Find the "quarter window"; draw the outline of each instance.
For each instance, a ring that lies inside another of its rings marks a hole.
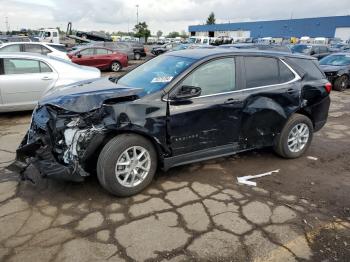
[[[40,71],[41,73],[45,73],[52,72],[52,70],[46,63],[42,62],[40,62]]]
[[[279,61],[280,78],[280,83],[285,83],[290,81],[294,79],[295,77],[295,76],[291,71],[283,62]]]
[[[223,58],[225,59],[220,59],[209,62],[201,66],[188,76],[182,83],[182,85],[194,86],[202,88],[201,96],[221,93],[228,92],[235,90],[235,63],[234,58]]]
[[[244,57],[245,64],[246,78],[246,88],[250,88],[269,85],[279,84],[279,75],[278,60],[274,58],[264,57]]]

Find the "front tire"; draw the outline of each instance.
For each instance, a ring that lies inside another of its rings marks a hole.
[[[157,168],[157,154],[151,142],[141,136],[132,134],[123,134],[115,137],[106,144],[99,155],[97,166],[97,176],[99,181],[103,188],[114,195],[122,197],[130,196],[140,192],[151,183]]]
[[[285,158],[297,158],[304,154],[310,145],[312,140],[313,134],[313,126],[312,122],[309,118],[304,115],[298,114],[293,114],[290,118],[285,125],[281,132],[276,138],[274,148],[275,152],[279,155]]]
[[[335,80],[334,85],[334,90],[342,92],[343,91],[348,87],[349,83],[349,77],[347,75],[343,75],[341,76]]]

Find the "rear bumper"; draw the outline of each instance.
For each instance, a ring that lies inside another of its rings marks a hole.
[[[317,103],[307,107],[306,109],[309,113],[311,115],[314,125],[314,132],[318,131],[325,125],[327,121],[330,104],[331,101],[329,96],[327,96]]]

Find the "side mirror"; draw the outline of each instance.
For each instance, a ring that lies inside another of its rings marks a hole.
[[[78,55],[77,53],[77,57],[80,58],[83,56],[79,53]]]
[[[316,53],[313,49],[310,53],[311,56],[316,54]]]
[[[187,99],[194,97],[200,96],[201,94],[201,88],[199,87],[183,85],[180,88],[174,96],[173,98],[176,100],[180,100]]]

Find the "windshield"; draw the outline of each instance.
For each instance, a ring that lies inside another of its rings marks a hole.
[[[330,55],[332,56],[328,56],[320,60],[320,64],[323,65],[330,65],[337,66],[350,65],[350,55]]]
[[[293,45],[291,49],[293,53],[300,53],[309,54],[312,47],[313,46],[307,45]]]
[[[195,60],[190,58],[173,56],[163,55],[151,60],[141,65],[119,79],[118,84],[131,87],[139,88],[143,88],[143,95],[150,94],[162,89],[177,76],[185,70],[197,60]]]

